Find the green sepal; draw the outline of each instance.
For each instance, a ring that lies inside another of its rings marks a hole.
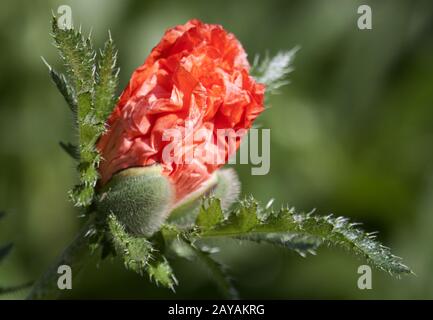
[[[126,169],[113,176],[109,183],[108,182],[98,194],[97,205],[98,211],[104,213],[113,213],[130,234],[149,237],[159,230],[169,213],[173,202],[174,194],[171,183],[166,176],[162,174],[162,167],[158,165],[152,166]]]
[[[218,169],[213,175],[201,188],[192,194],[173,209],[168,219],[169,222],[181,226],[185,226],[192,225],[196,219],[201,209],[203,197],[212,197],[220,199],[220,204],[223,211],[229,209],[233,203],[237,200],[240,192],[240,184],[239,179],[236,173],[231,167],[227,169]]]

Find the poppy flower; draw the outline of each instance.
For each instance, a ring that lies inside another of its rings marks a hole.
[[[104,185],[118,172],[131,167],[143,167],[158,164],[162,167],[162,174],[167,177],[173,187],[174,193],[173,204],[179,203],[209,180],[214,172],[226,162],[239,145],[242,136],[251,126],[256,117],[264,110],[264,85],[256,82],[249,73],[250,67],[245,50],[233,34],[227,32],[220,25],[206,24],[198,20],[191,20],[184,24],[167,30],[158,45],[153,49],[143,65],[136,69],[107,122],[107,131],[100,139],[97,146],[102,158],[99,168],[100,176],[100,185]],[[235,148],[230,148],[230,140],[217,134],[222,130],[233,130],[240,133],[235,138]]]

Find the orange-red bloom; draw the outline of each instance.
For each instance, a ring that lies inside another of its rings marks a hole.
[[[163,171],[173,183],[177,202],[198,188],[224,163],[216,163],[212,157],[202,156],[202,151],[223,155],[223,162],[228,160],[230,153],[227,143],[217,143],[217,129],[249,129],[254,120],[263,110],[264,85],[256,83],[249,73],[249,64],[244,50],[233,34],[227,32],[219,25],[205,24],[197,20],[191,20],[185,24],[169,29],[144,63],[133,74],[117,105],[108,120],[108,131],[101,138],[97,146],[103,158],[100,166],[101,184],[105,184],[115,173],[123,169],[135,166],[146,166],[159,162],[163,167]],[[185,140],[189,134],[188,126],[192,127],[193,143],[182,150],[192,150],[194,155],[192,161],[184,164],[163,158],[163,149],[171,142],[162,138],[167,129],[177,129]],[[200,138],[194,135],[200,131]],[[239,146],[239,137],[235,144]]]

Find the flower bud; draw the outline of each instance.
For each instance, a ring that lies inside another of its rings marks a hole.
[[[130,168],[115,174],[99,193],[97,205],[98,211],[108,214],[113,213],[131,234],[142,236],[149,237],[160,228],[170,212],[174,197],[174,190],[168,178],[162,174],[162,167],[158,165]]]
[[[236,151],[243,136],[252,125],[257,116],[264,110],[264,85],[256,82],[249,72],[250,68],[245,50],[235,36],[218,25],[206,24],[195,19],[168,30],[146,60],[143,65],[136,69],[107,122],[107,131],[98,142],[97,147],[102,157],[99,169],[100,177],[100,185],[105,185],[113,175],[122,170],[133,167],[145,167],[156,163],[162,165],[162,173],[169,178],[174,188],[174,202],[179,205],[188,197],[208,184],[215,171],[222,167]]]
[[[218,25],[207,24],[192,19],[184,25],[177,26],[167,31],[141,67],[136,69],[107,122],[107,130],[96,144],[102,159],[99,168],[101,192],[98,209],[106,214],[113,212],[132,234],[149,236],[158,230],[170,213],[174,212],[174,218],[183,216],[182,212],[187,212],[196,207],[201,196],[213,190],[218,180],[217,172],[237,150],[243,137],[256,118],[264,109],[264,85],[256,82],[250,74],[250,68],[245,50],[235,36]],[[232,192],[235,198],[238,193]]]

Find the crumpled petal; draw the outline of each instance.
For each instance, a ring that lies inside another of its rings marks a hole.
[[[230,149],[226,140],[216,135],[219,129],[249,129],[255,119],[263,110],[265,86],[256,82],[249,74],[249,65],[245,51],[234,35],[225,31],[220,25],[205,24],[195,19],[168,30],[159,43],[152,51],[142,66],[136,69],[107,122],[108,129],[98,142],[97,147],[103,158],[99,168],[102,186],[117,172],[123,169],[135,166],[145,166],[157,163],[163,165],[163,172],[169,177],[175,188],[177,201],[181,201],[184,197],[198,189],[216,170],[227,162],[229,157],[239,146],[241,137],[236,137],[235,150]],[[163,136],[176,129],[177,134],[168,140]]]

